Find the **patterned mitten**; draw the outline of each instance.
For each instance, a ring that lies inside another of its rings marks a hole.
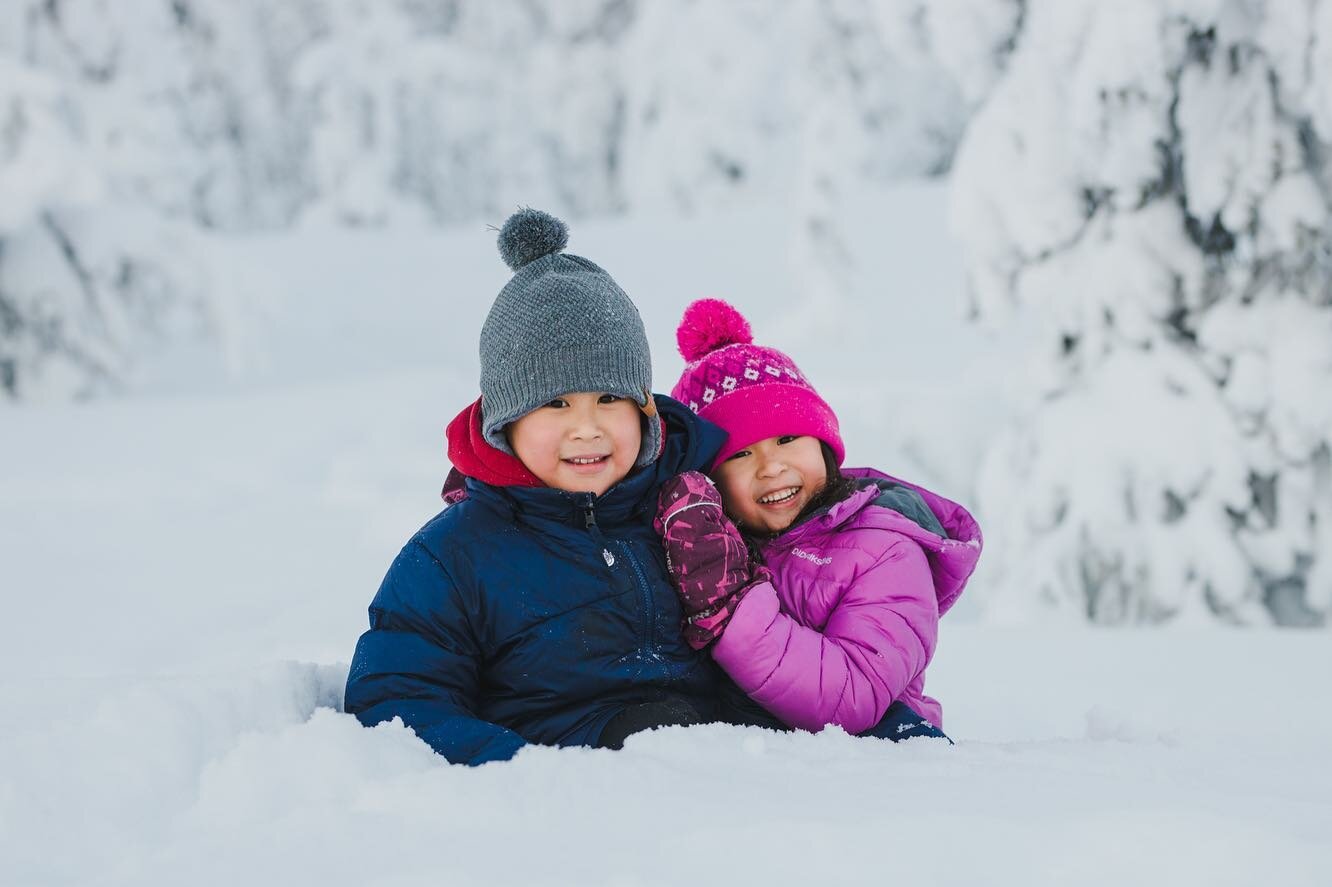
[[[692,648],[701,649],[720,636],[747,589],[769,575],[766,568],[751,566],[748,549],[739,531],[724,513],[718,491],[706,476],[698,472],[687,472],[672,479],[662,488],[654,529],[662,538],[669,570],[676,585],[686,614],[684,637]]]

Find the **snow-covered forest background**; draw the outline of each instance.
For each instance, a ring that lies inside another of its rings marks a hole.
[[[1170,883],[1247,883],[1249,873],[1317,884],[1332,810],[1325,751],[1332,715],[1310,712],[1332,658],[1332,0],[0,0],[0,595],[11,624],[0,679],[0,760],[19,763],[0,783],[0,848],[25,884],[207,881],[373,882],[377,873],[338,851],[368,828],[406,860],[387,881],[426,871],[431,836],[387,816],[462,791],[488,800],[450,810],[440,828],[463,834],[494,816],[540,830],[567,777],[647,818],[655,808],[615,786],[638,779],[688,817],[680,766],[703,786],[731,781],[734,801],[781,846],[780,807],[761,787],[830,756],[850,760],[841,782],[797,797],[836,809],[882,764],[846,737],[756,738],[738,729],[641,739],[615,761],[531,749],[506,769],[449,775],[403,730],[362,731],[335,709],[364,608],[398,546],[439,507],[444,423],[475,396],[479,324],[506,276],[489,229],[521,204],[550,210],[571,223],[571,250],[608,267],[643,310],[661,392],[679,373],[673,330],[685,303],[704,295],[731,299],[753,320],[758,340],[790,351],[841,415],[850,458],[932,486],[973,508],[987,536],[980,572],[946,625],[931,682],[961,743],[952,753],[915,747],[883,789],[932,798],[942,780],[969,799],[977,832],[1025,819],[1038,827],[980,840],[1009,861],[1066,837],[1050,873],[1088,869],[1113,884],[1193,847],[1216,867],[1180,862]],[[933,831],[866,803],[820,822],[828,836],[893,831],[929,848]],[[654,883],[672,878],[612,852],[607,868],[565,868],[568,883]],[[1236,785],[1245,812],[1219,821],[1207,785],[1242,758],[1259,768]],[[564,822],[604,830],[596,801],[570,800]],[[458,883],[497,882],[483,857],[455,860]],[[1278,725],[1287,745],[1258,747],[1237,719]],[[809,870],[779,854],[751,870],[778,879]],[[1069,791],[1028,792],[1052,769],[1070,768]],[[991,880],[950,851],[949,881]],[[697,755],[714,756],[741,778],[694,770]],[[539,839],[548,856],[570,846],[569,827]],[[1129,816],[1133,789],[1161,821]],[[291,845],[268,850],[254,816]],[[536,863],[510,876],[537,882],[551,871]],[[1114,838],[1154,851],[1121,859]],[[992,798],[1018,791],[1017,817]]]
[[[470,2],[11,0],[0,14],[0,390],[14,404],[129,396],[162,344],[187,339],[240,367],[257,306],[241,304],[243,284],[211,275],[201,263],[222,238],[331,225],[385,231],[400,226],[474,230],[530,203],[578,220],[671,215],[681,219],[764,205],[783,218],[760,262],[786,262],[802,304],[756,316],[795,353],[826,347],[857,301],[899,297],[891,267],[862,282],[855,272],[880,262],[874,251],[850,249],[856,226],[875,223],[852,208],[867,189],[922,178],[946,182],[955,239],[950,260],[966,267],[968,309],[955,317],[1016,341],[1011,421],[994,430],[978,470],[946,479],[977,502],[990,532],[987,593],[997,618],[1027,618],[1037,610],[1113,624],[1208,618],[1244,624],[1327,625],[1331,597],[1332,533],[1332,357],[1332,242],[1325,149],[1332,136],[1332,5],[1319,2],[1035,3],[995,0],[674,3],[592,0]],[[443,280],[440,300],[485,300]]]

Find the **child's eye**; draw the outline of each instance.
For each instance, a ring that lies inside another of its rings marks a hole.
[[[751,455],[749,450],[740,450],[728,457],[725,461],[728,462]]]
[[[795,440],[799,438],[799,435],[789,435],[785,436],[779,436],[778,441],[779,445],[786,444]]]
[[[544,406],[552,408],[563,408],[568,406],[568,402],[561,398],[554,398]]]
[[[611,394],[603,394],[599,397],[598,404],[608,404],[618,402],[625,398]]]

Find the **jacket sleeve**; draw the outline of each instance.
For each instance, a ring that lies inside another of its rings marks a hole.
[[[932,578],[924,552],[907,537],[897,537],[873,564],[854,577],[821,631],[806,627],[780,608],[776,589],[768,582],[756,586],[746,595],[713,651],[714,659],[749,696],[788,725],[814,731],[833,723],[854,734],[877,725],[889,706],[925,668],[933,654],[937,638],[938,609]]]
[[[472,765],[511,758],[526,741],[516,732],[478,718],[472,712],[478,689],[480,652],[471,632],[459,592],[441,563],[418,541],[411,542],[396,558],[370,607],[370,629],[360,637],[349,672],[344,707],[368,727],[398,717],[437,752],[452,762]]]

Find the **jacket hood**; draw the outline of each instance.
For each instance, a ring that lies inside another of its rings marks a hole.
[[[979,560],[983,545],[983,538],[978,523],[963,506],[929,490],[870,468],[843,468],[842,473],[848,477],[877,481],[876,485],[868,485],[820,514],[775,538],[769,545],[788,547],[815,534],[832,533],[849,526],[889,529],[914,540],[926,554],[934,581],[940,616],[950,609],[962,593]],[[886,500],[883,482],[914,495],[930,512],[944,531],[944,535],[927,528],[936,521],[912,519],[910,505]],[[869,508],[876,504],[886,504],[881,508]]]
[[[488,442],[483,435],[481,400],[479,399],[463,409],[447,426],[446,433],[448,458],[453,466],[440,495],[447,501],[456,501],[450,496],[463,489],[465,477],[474,477],[499,486],[542,486],[541,481],[533,475],[517,457],[499,450]]]

